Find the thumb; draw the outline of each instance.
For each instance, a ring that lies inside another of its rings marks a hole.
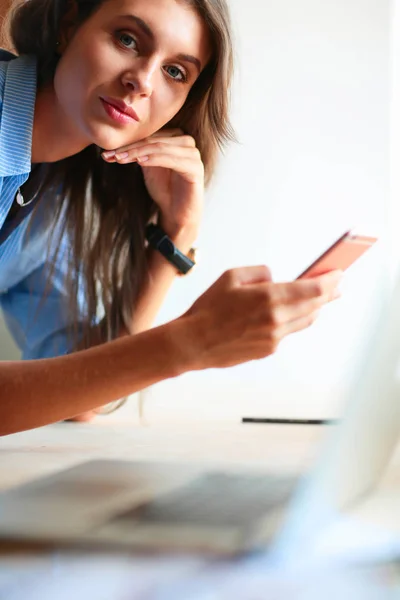
[[[248,285],[267,282],[272,281],[272,277],[270,269],[264,265],[260,265],[258,266],[243,267],[235,270],[235,274],[237,277],[237,285]]]

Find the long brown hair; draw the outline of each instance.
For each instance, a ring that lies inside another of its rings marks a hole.
[[[68,285],[73,322],[71,331],[75,346],[89,347],[98,341],[98,331],[93,326],[102,312],[102,341],[114,339],[123,327],[131,332],[134,308],[148,273],[145,248],[145,227],[157,210],[146,189],[141,169],[137,164],[122,165],[106,163],[100,156],[101,149],[92,145],[75,155],[50,165],[45,188],[58,190],[62,199],[57,208],[56,218],[62,225],[58,248],[63,238],[69,240],[69,250],[63,260],[68,260]],[[229,95],[233,66],[229,13],[225,0],[178,0],[189,5],[201,15],[209,29],[213,46],[213,56],[193,86],[183,107],[167,126],[179,127],[195,139],[205,167],[206,184],[210,181],[215,168],[218,152],[234,136],[229,120]],[[36,55],[38,68],[38,88],[53,80],[59,57],[55,51],[63,18],[71,6],[71,0],[25,0],[13,9],[8,20],[8,35],[15,53]],[[94,13],[105,0],[72,0],[77,6],[77,27]],[[83,315],[79,302],[79,291],[85,298]]]

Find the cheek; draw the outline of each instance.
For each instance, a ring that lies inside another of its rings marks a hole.
[[[63,57],[60,61],[57,68],[54,79],[54,88],[55,94],[60,105],[65,109],[73,103],[76,96],[76,82],[77,74],[76,70],[72,71],[69,67],[67,61],[65,61]],[[72,92],[73,89],[75,93]]]
[[[85,39],[75,37],[67,48],[64,54],[61,58],[56,74],[59,72],[60,79],[62,78],[63,82],[69,83],[72,89],[70,91],[72,95],[75,88],[89,87],[91,82],[98,77],[101,71],[103,60],[101,53],[101,49],[95,43],[87,44],[89,37]]]
[[[58,91],[59,98],[74,102],[74,98],[81,95],[82,80],[83,82],[85,78],[85,69],[82,61],[76,61],[73,53],[67,51],[61,58],[55,74],[54,83],[56,94]]]
[[[75,119],[83,117],[81,114],[88,101],[90,91],[95,83],[99,75],[99,59],[94,52],[75,44],[73,48],[68,48],[60,60],[54,79],[54,85],[55,93],[59,103],[63,108],[66,113]]]
[[[168,124],[179,112],[186,102],[187,94],[178,96],[173,90],[166,93],[164,97],[154,104],[152,111],[154,119],[152,124],[156,127],[155,132]]]

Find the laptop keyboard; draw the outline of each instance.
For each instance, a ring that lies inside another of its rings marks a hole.
[[[137,506],[116,516],[113,520],[119,522],[124,521],[160,524],[192,524],[208,526],[249,526],[256,522],[270,511],[285,507],[292,495],[299,480],[298,476],[243,475],[222,473],[210,473],[200,476],[189,484],[172,492],[162,495],[155,499]]]

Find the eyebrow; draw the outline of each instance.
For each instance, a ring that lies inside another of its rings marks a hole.
[[[176,57],[180,60],[191,63],[196,67],[199,73],[201,72],[201,65],[200,60],[193,56],[184,54],[180,54]]]
[[[153,32],[146,22],[140,18],[132,14],[128,14],[121,17],[134,22],[151,41],[155,42],[155,36]],[[193,64],[197,69],[200,73],[202,68],[201,63],[199,59],[191,55],[184,54],[180,54],[176,57],[180,60]]]

